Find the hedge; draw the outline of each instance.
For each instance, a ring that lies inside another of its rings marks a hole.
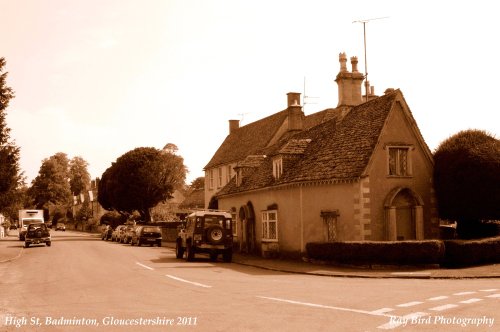
[[[387,264],[408,265],[431,264],[439,264],[442,260],[444,256],[445,247],[443,242],[438,240],[428,240],[426,241],[392,241],[388,242],[374,241],[356,241],[325,243],[306,243],[306,250],[309,258],[345,264]]]
[[[444,240],[445,249],[445,253],[443,261],[443,265],[449,267],[459,267],[484,264],[496,263],[500,263],[500,237],[491,238],[476,240]]]
[[[324,243],[306,243],[306,249],[308,258],[336,263],[360,265],[373,264],[418,265],[439,264],[445,267],[458,267],[496,263],[500,263],[500,237],[496,237],[478,240],[436,240],[414,241],[355,241]]]

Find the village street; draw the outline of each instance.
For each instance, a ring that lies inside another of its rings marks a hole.
[[[379,331],[383,330],[408,331],[482,331],[497,330],[500,325],[499,301],[500,297],[500,285],[497,279],[419,279],[349,278],[327,277],[285,273],[261,269],[234,263],[213,262],[202,256],[190,263],[175,258],[174,250],[166,247],[138,247],[100,240],[98,235],[73,232],[52,232],[52,246],[35,246],[22,250],[22,243],[12,236],[2,240],[9,248],[18,247],[20,254],[15,259],[0,263],[0,331],[243,331]]]

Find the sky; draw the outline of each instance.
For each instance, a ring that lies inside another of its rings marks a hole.
[[[496,3],[488,0],[464,1],[402,1],[224,0],[0,0],[0,56],[6,59],[7,83],[17,93],[7,110],[7,125],[11,130],[11,137],[21,149],[20,163],[29,184],[37,175],[43,160],[59,152],[86,159],[91,178],[99,177],[118,157],[137,147],[163,148],[167,143],[175,144],[188,169],[187,183],[204,174],[203,169],[228,134],[230,119],[239,119],[242,126],[285,109],[287,92],[305,93],[304,113],[308,115],[337,105],[337,86],[334,80],[339,70],[338,54],[342,52],[359,58],[359,70],[365,72],[364,26],[366,30],[366,48],[368,79],[379,96],[388,88],[400,88],[431,151],[435,150],[442,141],[461,130],[481,128],[500,139],[499,79],[500,75],[500,55]]]

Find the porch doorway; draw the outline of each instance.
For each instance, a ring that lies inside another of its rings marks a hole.
[[[409,188],[398,187],[391,191],[391,193],[387,196],[385,201],[386,219],[387,239],[391,241],[416,240],[420,240],[424,238],[423,223],[423,201],[419,195]]]
[[[240,207],[239,212],[239,216],[240,224],[242,232],[242,239],[240,243],[240,251],[244,253],[255,254],[257,246],[256,247],[255,222],[255,215],[252,203],[248,202],[247,204]]]

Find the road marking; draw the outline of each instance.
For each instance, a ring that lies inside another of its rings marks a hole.
[[[427,300],[432,301],[436,301],[446,299],[449,297],[447,296],[438,296],[436,297],[435,297],[427,299]]]
[[[398,275],[405,276],[403,275],[418,276],[430,276],[431,273],[429,272],[392,272],[391,275]]]
[[[166,276],[172,279],[183,282],[191,284],[197,286],[207,288],[211,288],[212,286],[199,283],[190,281],[177,277],[170,275],[167,274]]]
[[[482,299],[474,298],[470,298],[472,299],[461,301],[460,302],[460,303],[469,304],[469,303],[473,303],[477,302],[482,301]]]
[[[293,304],[317,308],[330,309],[335,310],[352,312],[370,315],[374,316],[393,317],[395,317],[394,316],[383,313],[368,311],[356,309],[347,308],[331,306],[324,305],[297,301],[278,298],[263,296],[256,296],[256,297],[264,299]]]
[[[485,296],[485,297],[492,298],[500,298],[500,293],[496,293],[498,294],[494,294]]]
[[[464,292],[455,293],[452,295],[459,296],[464,295],[468,295],[476,293],[475,291],[468,291]]]
[[[452,304],[446,304],[448,305],[437,306],[439,307],[430,308],[429,310],[437,311],[441,311],[453,308],[458,307],[458,305]]]
[[[374,314],[379,314],[389,312],[395,310],[391,308],[383,308],[376,310],[370,312]]]
[[[479,291],[483,292],[494,292],[499,290],[497,289],[486,289],[482,290]]]
[[[136,264],[141,266],[145,268],[150,270],[154,270],[155,269],[148,266],[142,264],[138,262],[136,262]]]
[[[428,314],[429,313],[421,312],[416,312],[401,317],[393,316],[391,317],[389,322],[385,324],[381,325],[376,328],[381,329],[393,329],[398,327],[402,325],[407,325],[409,321],[415,320],[420,317],[427,316]]]
[[[402,304],[396,305],[398,307],[407,307],[414,306],[420,304],[424,303],[423,302],[417,301],[412,301],[414,302],[410,302]]]

